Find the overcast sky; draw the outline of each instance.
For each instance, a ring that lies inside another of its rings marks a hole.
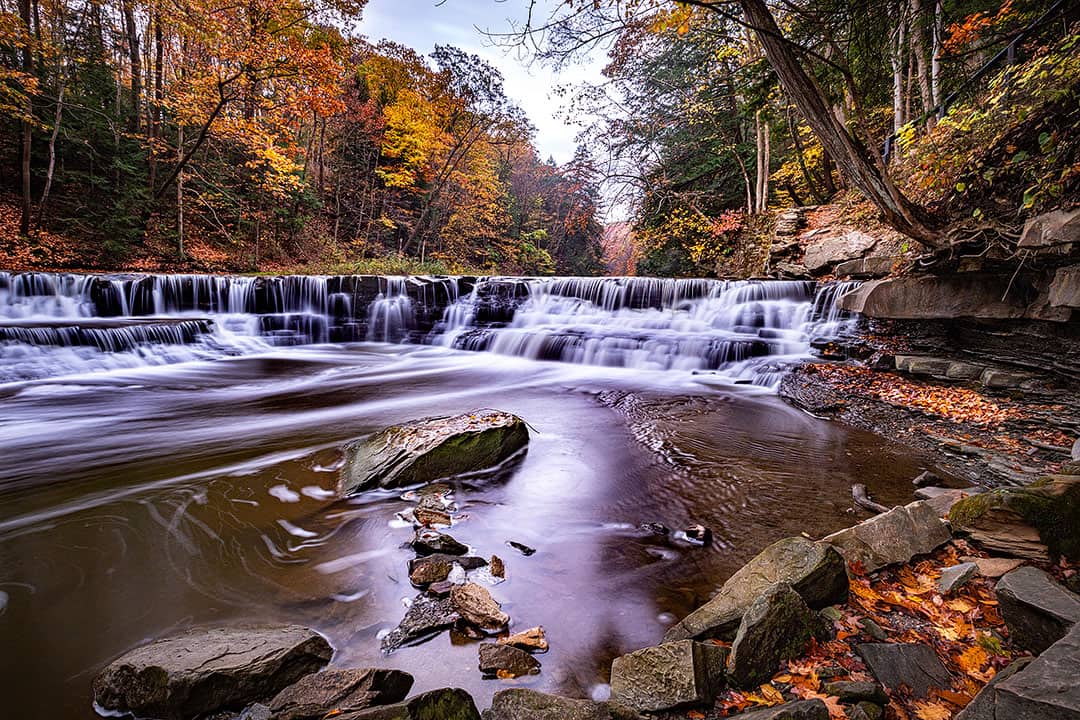
[[[504,77],[506,94],[524,110],[537,129],[537,145],[542,159],[552,155],[559,164],[570,160],[574,152],[577,128],[565,124],[555,116],[562,102],[553,92],[555,86],[588,80],[599,81],[602,58],[586,66],[574,66],[555,75],[551,69],[534,64],[526,68],[514,53],[494,45],[481,31],[504,32],[511,28],[511,19],[522,20],[528,0],[445,0],[440,4],[438,0],[368,0],[359,29],[372,41],[386,38],[411,47],[425,55],[431,53],[436,44],[450,44],[479,56],[500,70]],[[540,5],[549,8],[560,0],[542,0]]]

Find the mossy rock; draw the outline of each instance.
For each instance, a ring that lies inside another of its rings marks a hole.
[[[975,542],[988,548],[1011,555],[1041,560],[1047,555],[1056,557],[1063,556],[1072,560],[1080,560],[1080,475],[1050,475],[1042,478],[1026,487],[1003,488],[961,499],[950,509],[949,520],[959,530],[970,534]]]
[[[369,438],[352,442],[345,446],[346,461],[341,473],[338,490],[344,495],[375,488],[393,488],[426,483],[458,475],[494,468],[526,446],[529,439],[527,426],[521,418],[511,414],[494,410],[479,410],[452,417],[430,418],[390,427]]]

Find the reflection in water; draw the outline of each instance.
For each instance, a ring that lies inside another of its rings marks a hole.
[[[450,532],[481,555],[500,554],[510,578],[491,590],[520,629],[544,624],[552,647],[541,673],[523,684],[585,697],[604,681],[611,656],[658,641],[666,625],[702,602],[722,579],[772,539],[801,532],[818,535],[849,523],[850,485],[857,478],[884,502],[904,500],[918,461],[870,436],[808,418],[756,388],[706,386],[694,374],[566,365],[430,347],[356,344],[279,350],[251,356],[42,380],[0,388],[0,640],[6,712],[15,717],[90,717],[89,682],[102,664],[138,643],[193,623],[271,619],[310,624],[332,639],[337,666],[380,665],[405,669],[417,676],[416,691],[450,685],[473,691],[482,707],[502,683],[479,678],[475,644],[447,635],[384,657],[377,636],[400,620],[412,591],[405,571],[411,531],[393,520],[409,504],[390,493],[370,493],[344,501],[333,498],[341,443],[397,421],[493,406],[521,415],[532,427],[530,449],[520,464],[497,478],[456,483],[456,499],[465,519]],[[697,521],[715,530],[715,545],[701,549],[638,531],[641,522],[660,522],[677,529]],[[527,558],[505,544],[511,539],[538,549]]]

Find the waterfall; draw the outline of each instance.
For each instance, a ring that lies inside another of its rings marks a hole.
[[[261,352],[273,347],[349,342],[420,343],[548,361],[655,371],[714,372],[733,380],[774,386],[787,365],[811,355],[811,343],[844,335],[856,320],[838,308],[838,299],[859,284],[786,281],[630,278],[589,278],[306,276],[254,277],[192,275],[96,275],[0,272],[0,381],[104,367],[124,367]]]

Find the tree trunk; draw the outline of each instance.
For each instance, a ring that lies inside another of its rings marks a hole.
[[[130,81],[130,92],[131,112],[128,125],[130,132],[137,133],[140,125],[142,88],[142,68],[140,42],[134,14],[134,9],[130,0],[126,0],[122,4],[122,10],[124,17],[131,76]]]
[[[161,108],[163,100],[163,80],[164,52],[163,33],[160,12],[155,12],[154,19],[154,32],[155,52],[153,73],[154,93],[154,101],[150,109],[150,137],[151,141],[149,155],[149,188],[152,193],[156,184],[157,170],[157,145],[161,137]]]
[[[893,73],[893,133],[897,134],[905,123],[904,85],[905,75],[904,50],[906,43],[906,24],[902,5],[898,5],[897,9],[896,34],[890,48],[891,52],[890,57],[891,68]]]
[[[922,0],[911,0],[911,30],[912,50],[915,56],[918,82],[922,104],[923,114],[928,113],[934,106],[930,80],[929,65],[927,57],[926,36],[926,14],[923,9]],[[927,128],[932,126],[932,118],[927,118]]]
[[[61,63],[61,72],[65,74],[61,81],[58,91],[53,126],[49,139],[48,152],[48,162],[45,183],[39,204],[37,224],[40,228],[44,215],[46,206],[49,196],[54,175],[56,154],[56,142],[61,124],[67,80],[66,74]]]
[[[28,91],[26,98],[26,117],[21,124],[21,189],[22,193],[21,204],[20,232],[24,237],[30,233],[32,205],[31,200],[31,157],[33,124],[30,119],[33,112],[33,100]],[[22,68],[27,77],[33,76],[34,67],[32,43],[28,41],[33,35],[31,4],[30,0],[20,0],[19,7],[20,18],[25,25],[28,34],[27,41],[22,50]]]
[[[178,170],[176,174],[177,232],[177,245],[179,257],[183,259],[185,255],[184,242],[185,227],[184,222],[184,164],[183,160],[184,152],[184,131],[182,123],[177,129],[177,144]]]
[[[882,213],[887,223],[895,229],[930,248],[941,249],[948,245],[941,232],[930,226],[930,220],[925,210],[908,200],[895,186],[884,170],[880,157],[872,158],[869,151],[831,112],[823,91],[806,71],[792,47],[783,36],[764,0],[738,0],[746,18],[754,28],[767,57],[783,86],[841,171]]]
[[[934,16],[932,32],[931,73],[931,94],[934,107],[940,107],[942,101],[941,92],[941,70],[942,38],[944,15],[942,0],[936,0],[934,8]]]

